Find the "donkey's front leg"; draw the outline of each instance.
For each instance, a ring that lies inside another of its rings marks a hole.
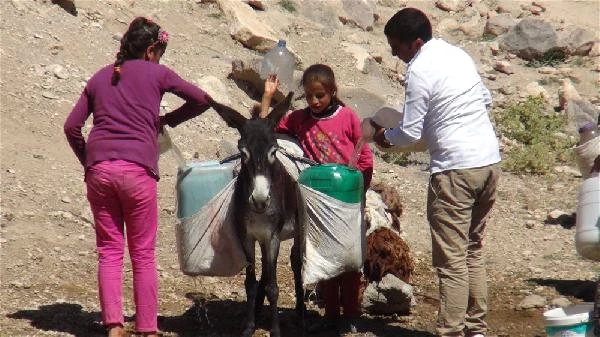
[[[246,324],[241,337],[251,337],[256,329],[255,318],[255,304],[258,284],[256,279],[255,268],[255,251],[254,249],[255,243],[253,239],[247,238],[243,242],[244,249],[249,262],[249,264],[246,268],[245,288],[247,297],[247,317]]]
[[[266,275],[268,277],[265,283],[265,290],[268,301],[269,299],[271,314],[271,324],[270,337],[280,337],[280,328],[278,310],[277,304],[278,302],[279,289],[277,283],[276,271],[277,269],[277,262],[280,245],[280,240],[277,234],[273,234],[265,249],[266,253],[262,260],[263,266],[267,266],[266,270]]]

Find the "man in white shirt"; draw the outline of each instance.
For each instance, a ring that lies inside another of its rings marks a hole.
[[[432,262],[439,279],[440,304],[437,325],[439,335],[445,337],[481,337],[487,332],[487,325],[484,320],[488,308],[485,263],[482,252],[486,223],[490,211],[495,200],[496,189],[500,173],[499,164],[500,160],[499,147],[487,110],[491,103],[490,93],[482,82],[472,58],[461,49],[437,38],[432,38],[432,26],[425,14],[415,8],[404,8],[395,14],[387,23],[384,30],[393,54],[408,64],[406,79],[406,93],[403,118],[397,127],[387,130],[375,124],[375,141],[382,147],[409,147],[420,140],[425,141],[431,157],[430,169],[431,173],[427,204],[427,214],[432,236]]]

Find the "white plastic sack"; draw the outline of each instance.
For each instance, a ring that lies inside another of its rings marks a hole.
[[[359,270],[364,262],[366,246],[360,203],[346,203],[303,185],[299,185],[302,197],[306,201],[305,208],[303,234],[304,241],[302,275],[304,285],[313,284],[320,281],[332,278],[346,271]]]
[[[587,179],[590,175],[590,172],[594,162],[595,158],[600,155],[600,137],[596,137],[574,148],[573,149],[574,153],[576,162],[582,175],[583,179]]]
[[[404,106],[392,107],[384,106],[376,112],[372,118],[375,123],[385,128],[394,128],[398,126],[402,120]],[[412,152],[424,152],[428,150],[427,145],[424,139],[421,139],[416,142],[407,146],[393,146],[389,148],[384,148],[375,143],[378,150],[389,153]]]
[[[192,276],[236,276],[248,263],[245,253],[237,236],[233,218],[234,209],[231,202],[237,178],[233,180],[196,213],[188,218],[181,219],[176,225],[176,234],[179,264],[183,273]]]
[[[276,151],[276,157],[283,165],[290,176],[294,181],[298,181],[299,173],[310,165],[297,161],[293,160],[289,158],[284,154],[280,151]],[[304,153],[302,149],[296,139],[290,136],[283,134],[277,134],[277,142],[280,147],[288,153],[295,156],[300,157],[304,157]]]

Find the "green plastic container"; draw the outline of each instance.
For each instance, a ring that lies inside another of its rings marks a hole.
[[[177,214],[178,218],[185,218],[193,215],[226,186],[233,178],[233,173],[234,163],[229,163],[221,164],[217,161],[203,161],[190,163],[179,167],[178,171],[176,188],[177,192]]]
[[[348,166],[337,164],[322,164],[324,165],[315,166],[308,168],[301,172],[298,181],[302,184],[346,203],[361,203],[363,196],[363,177],[360,171],[348,167]]]

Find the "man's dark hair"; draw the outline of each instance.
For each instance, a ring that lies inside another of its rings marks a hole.
[[[397,39],[404,43],[410,43],[420,37],[425,42],[429,41],[432,37],[432,29],[430,21],[422,11],[414,8],[404,8],[396,13],[393,17],[389,19],[385,26],[384,30],[385,36]]]

